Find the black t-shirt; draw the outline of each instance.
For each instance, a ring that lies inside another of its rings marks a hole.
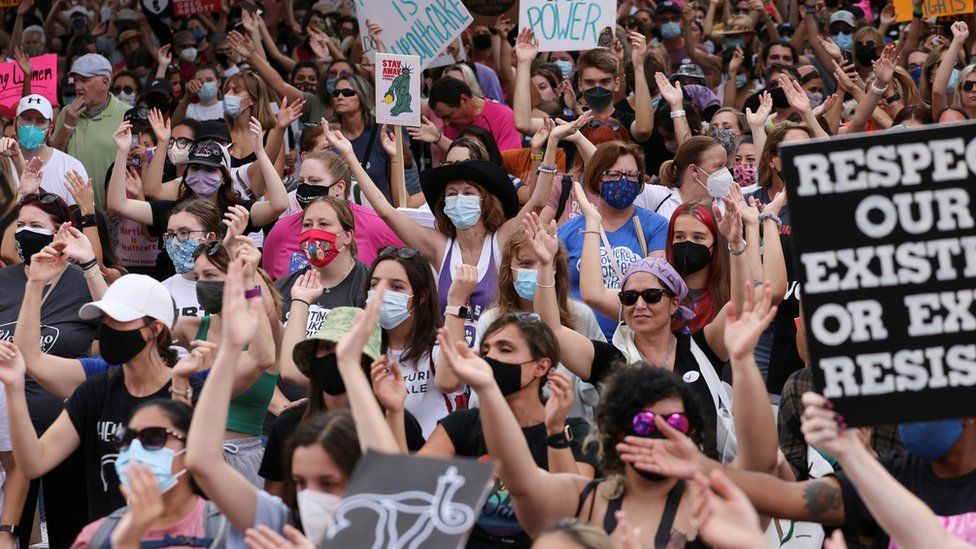
[[[125,501],[118,488],[120,481],[115,470],[115,461],[119,450],[114,437],[118,429],[126,425],[134,408],[141,403],[153,399],[170,399],[169,382],[154,394],[144,397],[135,397],[129,393],[124,382],[124,370],[120,369],[89,378],[78,387],[65,404],[65,409],[81,441],[80,446],[84,455],[88,500],[89,520],[94,521],[125,505]],[[191,377],[190,384],[197,395],[202,387],[202,381]]]
[[[519,524],[514,513],[514,508],[506,487],[496,479],[495,485],[489,494],[468,543],[467,548],[531,547],[532,541]],[[488,452],[480,421],[480,412],[477,407],[453,412],[439,421],[452,442],[458,457],[486,458]],[[566,422],[573,434],[571,448],[576,461],[588,463],[598,470],[599,466],[595,445],[583,447],[590,426],[581,418],[568,418]],[[543,469],[548,469],[547,441],[548,437],[544,423],[522,428],[522,430],[535,463]]]
[[[972,540],[976,532],[976,470],[959,477],[948,479],[937,477],[932,469],[931,462],[923,460],[907,452],[888,451],[882,454],[879,461],[892,476],[940,517],[946,530],[961,539]],[[889,546],[889,538],[877,523],[843,471],[834,475],[840,483],[844,503],[845,521],[843,528],[847,535],[865,535],[875,538],[874,547],[884,548]]]
[[[731,382],[731,374],[725,367],[725,363],[716,356],[709,346],[703,331],[700,330],[694,334],[676,333],[675,352],[674,374],[681,378],[699,398],[706,422],[705,437],[705,453],[714,457],[716,453],[716,442],[717,414],[712,396],[705,378],[695,357],[691,350],[691,339],[693,338],[719,376],[725,380]],[[592,340],[594,347],[594,358],[591,367],[590,379],[585,381],[597,386],[612,372],[614,367],[624,364],[624,354],[610,343]]]
[[[304,405],[287,410],[279,416],[272,426],[269,434],[262,461],[258,474],[267,481],[280,482],[284,481],[284,452],[288,439],[297,429],[306,410]],[[419,423],[411,413],[405,410],[405,430],[408,449],[412,452],[417,452],[423,447],[425,440]]]
[[[645,173],[652,175],[656,175],[659,171],[660,167],[665,161],[674,158],[674,153],[667,150],[664,139],[654,127],[647,141],[637,144],[642,148],[645,158]],[[618,117],[617,113],[628,113],[632,122],[635,118],[635,114],[633,109],[625,98],[614,105],[615,109],[614,117],[623,122],[623,119]],[[628,121],[628,129],[631,128]]]
[[[41,307],[41,351],[47,354],[65,358],[81,358],[87,356],[96,333],[97,321],[82,320],[78,314],[80,307],[92,300],[81,269],[70,265],[53,288],[46,286],[42,295],[48,295]],[[17,321],[27,281],[24,264],[16,264],[0,270],[0,340],[12,342],[16,331]],[[62,411],[63,401],[47,391],[28,376],[25,383],[25,391],[32,423],[39,434],[48,428]]]

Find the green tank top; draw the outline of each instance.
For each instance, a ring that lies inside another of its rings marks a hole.
[[[264,372],[248,389],[231,400],[229,408],[226,429],[254,436],[258,436],[262,434],[266,411],[274,392],[278,375]],[[206,341],[211,319],[210,315],[206,315],[201,318],[199,327],[195,337],[196,340]]]

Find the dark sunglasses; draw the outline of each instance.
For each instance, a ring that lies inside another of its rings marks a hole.
[[[964,91],[968,92],[973,90],[976,85],[976,81],[970,80],[966,80],[968,81],[963,82],[961,87]]]
[[[889,105],[891,105],[898,102],[901,98],[900,94],[896,93],[895,93],[890,96],[885,98],[885,102]]]
[[[631,432],[636,435],[642,437],[649,437],[654,435],[658,430],[655,420],[656,415],[653,411],[641,410],[633,416],[631,427]],[[690,423],[687,417],[683,413],[675,412],[664,418],[668,425],[686,435],[690,430]]]
[[[659,289],[631,290],[619,291],[618,296],[619,300],[622,305],[627,306],[635,305],[639,297],[643,298],[644,302],[650,305],[660,302],[663,297],[666,293],[670,296],[671,294],[665,290],[658,288]]]
[[[219,252],[222,246],[221,241],[216,241],[212,242],[201,243],[197,248],[198,253],[202,248],[204,253],[209,257],[213,256]],[[195,251],[194,255],[197,255]]]
[[[419,255],[418,251],[408,246],[397,247],[391,246],[387,246],[378,251],[378,259],[386,259],[396,257],[406,260],[411,259]]]
[[[121,449],[128,448],[134,440],[138,439],[144,448],[151,451],[160,449],[164,447],[170,435],[180,441],[185,442],[186,436],[164,427],[148,427],[141,430],[136,430],[123,427],[118,429],[115,435],[115,439]]]
[[[123,86],[121,87],[113,87],[111,91],[115,94],[123,93],[130,94],[135,92],[135,88],[132,86]]]
[[[597,129],[602,126],[607,126],[613,131],[618,130],[621,126],[620,121],[616,120],[610,120],[592,119],[588,121],[587,126],[588,128],[593,130]]]
[[[346,97],[352,97],[356,96],[356,92],[354,90],[346,88],[341,89],[335,89],[332,93],[333,98],[337,98],[341,96]]]

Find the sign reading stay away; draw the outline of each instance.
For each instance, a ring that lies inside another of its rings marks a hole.
[[[470,14],[460,0],[355,0],[356,10],[364,52],[373,60],[377,48],[372,39],[368,36],[367,19],[383,27],[382,40],[385,44],[389,53],[419,56],[422,71],[448,47],[473,20]]]
[[[531,28],[539,42],[539,51],[569,51],[588,50],[601,46],[608,47],[612,41],[616,18],[616,0],[520,0],[519,23],[520,28]],[[601,44],[601,34],[605,38]]]
[[[462,547],[474,525],[488,492],[493,464],[469,459],[447,460],[388,454],[370,451],[360,458],[335,516],[335,521],[327,532],[322,547],[346,548],[429,547],[443,548]]]
[[[383,124],[391,124],[409,126],[419,126],[421,122],[420,81],[421,74],[420,57],[381,53],[377,52],[375,58],[375,90],[376,122]]]
[[[851,427],[976,415],[976,184],[976,122],[815,141],[781,147],[788,196],[810,354],[817,390],[830,399]]]
[[[974,7],[974,0],[925,0],[922,5],[925,20],[932,17],[970,13],[976,11]],[[896,12],[896,18],[898,22],[906,22],[912,20],[913,4],[912,0],[894,0],[893,5]],[[951,32],[948,37],[951,38]]]
[[[0,63],[0,113],[10,119],[14,119],[17,104],[23,96],[24,73],[16,62]],[[32,75],[31,80],[31,92],[42,95],[50,101],[53,105],[57,105],[57,89],[58,81],[57,54],[46,54],[31,58]]]

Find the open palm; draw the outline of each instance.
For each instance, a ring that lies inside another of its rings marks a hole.
[[[23,356],[17,346],[10,342],[4,341],[0,341],[0,381],[7,385],[14,385],[23,382],[26,371],[26,366]]]
[[[557,237],[557,228],[555,220],[551,220],[548,226],[543,225],[537,214],[532,211],[523,218],[523,225],[530,244],[540,263],[545,264],[551,264],[559,248],[559,241]]]
[[[491,386],[495,384],[491,367],[480,357],[473,352],[463,341],[451,343],[448,337],[448,331],[442,327],[438,332],[438,340],[440,344],[441,358],[445,360],[446,365],[460,380],[476,390],[480,390]]]
[[[759,338],[775,316],[777,310],[776,306],[771,306],[771,296],[772,292],[768,281],[764,284],[758,304],[754,298],[755,293],[751,282],[745,282],[744,301],[741,313],[737,312],[734,303],[729,305],[728,315],[724,335],[724,339],[728,350],[733,359],[745,357],[753,353]]]

